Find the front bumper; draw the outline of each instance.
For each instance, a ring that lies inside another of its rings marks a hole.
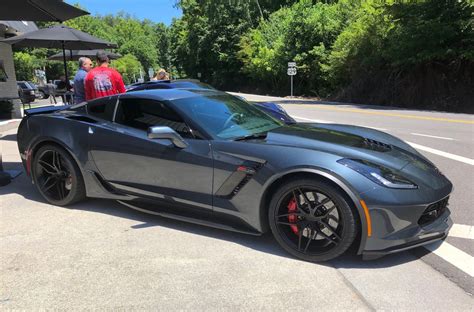
[[[375,249],[369,249],[363,250],[362,255],[364,260],[371,260],[379,258],[386,255],[395,253],[411,249],[445,239],[453,223],[450,217],[450,213],[449,209],[446,209],[443,214],[438,217],[435,221],[425,226],[418,226],[414,233],[412,227],[410,237],[397,237],[397,239],[391,240],[392,239],[369,238],[367,241],[369,245],[381,247],[385,245],[385,248]]]

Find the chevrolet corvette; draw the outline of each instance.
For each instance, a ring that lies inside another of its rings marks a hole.
[[[139,91],[98,99],[72,106],[29,109],[18,128],[18,147],[26,173],[47,202],[60,206],[71,205],[88,197],[116,200],[128,207],[147,213],[227,230],[256,235],[271,232],[281,247],[296,258],[312,262],[326,261],[340,256],[350,248],[365,258],[374,258],[444,239],[452,225],[448,203],[453,186],[434,164],[402,140],[381,131],[351,125],[307,123],[286,124],[266,114],[242,99],[217,90],[191,89],[168,89]]]

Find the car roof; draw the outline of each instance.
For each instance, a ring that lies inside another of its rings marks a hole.
[[[179,79],[175,80],[165,80],[149,81],[141,83],[135,83],[127,86],[132,91],[137,88],[143,87],[156,86],[161,86],[165,88],[173,88],[196,89],[215,89],[209,85],[198,80],[192,79]]]
[[[125,93],[120,95],[121,98],[142,98],[158,100],[164,101],[167,100],[169,101],[181,99],[195,97],[199,97],[213,95],[215,96],[220,95],[227,95],[227,93],[221,91],[210,89],[152,89],[150,90],[142,90],[129,93]]]

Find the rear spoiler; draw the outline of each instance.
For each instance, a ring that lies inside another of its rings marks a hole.
[[[28,116],[42,114],[47,114],[62,110],[70,106],[68,105],[62,105],[58,106],[50,105],[51,106],[46,106],[35,108],[33,108],[25,110],[25,116]]]

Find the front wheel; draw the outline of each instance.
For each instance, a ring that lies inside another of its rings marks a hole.
[[[348,201],[340,190],[324,182],[308,179],[297,179],[282,185],[275,193],[269,207],[269,222],[272,233],[279,244],[288,252],[296,257],[307,261],[316,262],[327,261],[337,257],[343,253],[351,246],[357,235],[357,225],[354,213]]]
[[[49,98],[49,94],[47,94],[43,91],[41,89],[39,92],[41,95],[41,99],[47,99]]]
[[[33,178],[36,186],[40,193],[49,203],[60,206],[64,206],[69,205],[84,199],[86,194],[83,178],[80,170],[72,157],[62,148],[52,145],[47,145],[40,148],[35,154],[33,161]]]

